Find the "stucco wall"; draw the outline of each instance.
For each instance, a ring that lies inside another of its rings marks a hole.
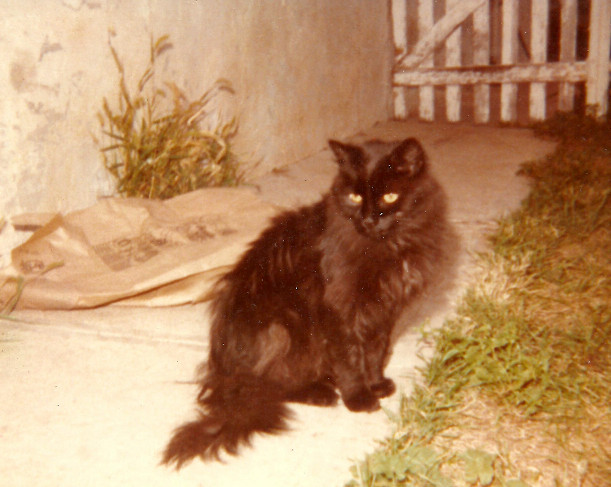
[[[226,117],[237,116],[240,130],[234,146],[244,161],[259,162],[258,173],[301,159],[322,149],[328,137],[343,137],[390,117],[390,81],[392,54],[387,0],[68,0],[25,0],[2,2],[0,6],[0,150],[0,216],[8,217],[22,212],[63,211],[89,206],[112,189],[101,165],[100,156],[90,134],[100,133],[96,114],[104,96],[116,100],[118,76],[108,48],[109,37],[124,62],[128,74],[134,82],[146,64],[151,35],[170,34],[173,48],[163,59],[159,80],[173,80],[194,98],[210,87],[217,78],[228,78],[237,94],[219,99],[219,111]],[[6,244],[6,231],[0,235],[0,252]]]

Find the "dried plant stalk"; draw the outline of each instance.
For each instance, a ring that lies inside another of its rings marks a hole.
[[[213,128],[208,127],[210,114],[207,107],[212,98],[220,91],[233,92],[229,82],[223,79],[219,80],[197,100],[189,102],[184,92],[175,83],[165,82],[163,88],[156,87],[153,81],[157,59],[171,47],[168,36],[164,35],[155,40],[151,40],[149,64],[140,78],[135,91],[131,93],[127,86],[124,67],[114,47],[108,42],[119,76],[118,110],[114,111],[104,97],[102,111],[97,114],[103,134],[111,139],[112,143],[101,148],[104,166],[115,179],[118,193],[124,196],[165,199],[200,188],[210,186],[232,186],[240,183],[243,177],[229,143],[237,128],[235,118],[225,123],[219,123]],[[167,113],[161,112],[162,105],[168,103],[170,98],[173,107]]]

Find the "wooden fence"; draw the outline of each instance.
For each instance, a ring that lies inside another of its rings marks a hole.
[[[424,120],[445,119],[449,121],[473,120],[477,123],[485,123],[495,120],[510,122],[521,120],[543,120],[555,111],[571,111],[577,106],[593,106],[596,115],[604,115],[608,111],[611,32],[611,0],[392,0],[392,11],[396,58],[393,79],[395,117],[400,119],[415,115]]]

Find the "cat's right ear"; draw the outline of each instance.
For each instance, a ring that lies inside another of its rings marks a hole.
[[[359,149],[351,145],[342,143],[331,138],[328,142],[330,147],[334,154],[337,162],[341,167],[352,165],[359,159],[360,153]]]
[[[413,177],[420,173],[426,164],[427,158],[423,148],[419,142],[414,138],[407,138],[400,145],[393,150],[390,156],[392,166],[399,172],[408,174]]]

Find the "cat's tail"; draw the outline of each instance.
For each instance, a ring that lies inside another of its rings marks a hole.
[[[187,423],[176,429],[163,455],[162,463],[168,465],[175,464],[176,469],[180,469],[183,465],[196,457],[206,460],[219,460],[221,451],[236,455],[241,444],[249,445],[253,433],[274,434],[287,429],[286,420],[291,417],[291,412],[284,402],[280,389],[253,376],[232,376],[219,378],[213,375],[205,380],[198,400],[202,407],[197,420]]]

